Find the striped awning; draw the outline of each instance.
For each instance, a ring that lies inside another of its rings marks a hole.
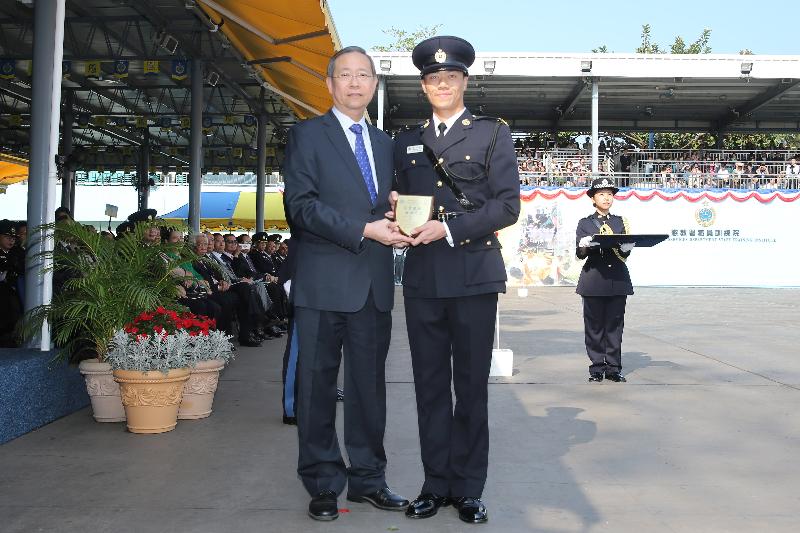
[[[201,203],[200,224],[206,228],[238,227],[252,229],[256,227],[256,204],[257,192],[201,192]],[[265,217],[264,228],[284,229],[288,228],[283,206],[283,194],[279,192],[268,192],[264,194],[265,208]],[[174,223],[188,224],[189,205],[187,204],[159,218]]]

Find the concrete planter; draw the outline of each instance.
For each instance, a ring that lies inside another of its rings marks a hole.
[[[171,369],[166,375],[161,372],[145,372],[125,370],[117,370],[113,371],[114,380],[119,383],[121,396],[127,418],[128,430],[133,433],[161,433],[170,431],[176,427],[178,410],[183,394],[184,383],[189,379],[190,368]]]
[[[208,417],[211,413],[215,392],[218,386],[219,374],[224,367],[224,361],[220,359],[201,361],[191,371],[190,376],[184,388],[183,397],[178,413],[178,419],[200,419]]]
[[[85,379],[87,391],[90,397],[94,419],[99,422],[121,422],[126,420],[125,411],[121,399],[119,385],[114,381],[110,365],[95,359],[80,361],[79,370]]]

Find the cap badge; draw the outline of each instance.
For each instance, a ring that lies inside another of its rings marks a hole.
[[[434,56],[434,60],[435,59],[437,63],[444,63],[447,59],[447,55],[442,49],[438,49]]]

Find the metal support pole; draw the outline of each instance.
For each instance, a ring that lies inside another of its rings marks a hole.
[[[149,190],[150,149],[150,132],[147,125],[143,132],[143,140],[140,146],[140,153],[139,166],[137,171],[138,191],[138,210],[148,209]]]
[[[189,229],[192,234],[200,233],[201,186],[202,182],[203,144],[203,135],[202,128],[204,99],[203,94],[203,62],[198,59],[193,59],[191,67],[191,123],[190,146],[189,191]]]
[[[64,110],[62,117],[62,140],[61,155],[67,160],[73,150],[73,133],[72,129],[73,121],[73,113],[74,91],[68,90],[66,94]],[[75,213],[71,206],[73,205],[74,171],[71,164],[64,164],[62,168],[61,183],[62,181],[61,200],[60,206],[69,208],[71,213]]]
[[[591,122],[592,126],[591,137],[592,148],[591,161],[591,169],[593,176],[598,173],[598,166],[599,159],[598,155],[599,141],[599,85],[597,80],[592,80],[592,91]]]
[[[52,0],[48,2],[39,1],[34,4],[34,30],[31,117],[27,220],[30,227],[26,260],[25,287],[25,310],[28,311],[40,305],[48,305],[52,299],[52,257],[43,257],[41,253],[53,251],[52,231],[37,231],[38,226],[54,221],[57,173],[55,158],[58,147],[63,49],[65,5],[65,0]],[[48,351],[50,347],[50,335],[49,324],[45,323],[36,344],[41,351]]]
[[[257,143],[257,156],[256,221],[256,232],[264,232],[265,209],[266,161],[266,129],[268,118],[266,112],[262,112],[258,118]]]
[[[386,90],[385,76],[380,75],[378,84],[377,93],[377,103],[378,107],[377,116],[377,128],[383,131],[384,129],[384,110],[386,94]]]

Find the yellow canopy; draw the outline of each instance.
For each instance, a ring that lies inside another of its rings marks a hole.
[[[264,198],[264,211],[265,215],[264,228],[272,228],[287,229],[288,225],[286,221],[283,202],[283,194],[275,192],[273,193],[265,193]],[[231,220],[234,224],[245,227],[255,227],[256,213],[256,205],[257,193],[253,192],[241,192]]]
[[[252,66],[262,71],[264,78],[287,103],[301,119],[324,113],[332,106],[332,100],[325,84],[327,63],[331,55],[341,47],[333,22],[325,2],[320,0],[200,0],[200,5],[214,22],[224,21],[220,29],[248,61],[263,61]]]
[[[28,161],[24,159],[4,154],[0,154],[0,186],[5,186],[28,179]]]

